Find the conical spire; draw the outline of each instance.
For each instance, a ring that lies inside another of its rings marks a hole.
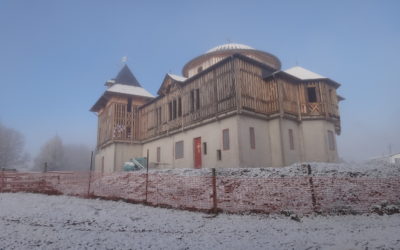
[[[118,74],[116,78],[114,80],[116,84],[122,84],[134,86],[141,87],[140,83],[137,80],[127,65],[125,64],[124,66]]]

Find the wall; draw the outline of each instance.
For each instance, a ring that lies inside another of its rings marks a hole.
[[[335,131],[334,125],[328,121],[320,120],[304,120],[301,125],[304,141],[304,152],[305,157],[304,161],[327,162],[337,162],[338,160],[337,146],[336,141],[336,136],[334,132],[335,142],[335,150],[330,150],[328,143],[328,130]]]
[[[115,159],[115,144],[111,144],[107,146],[98,150],[95,155],[95,170],[99,172],[103,171],[102,170],[102,159],[104,156],[104,173],[110,173],[114,171]]]
[[[193,142],[193,138],[201,137],[202,149],[202,167],[212,168],[213,167],[227,167],[236,166],[239,164],[238,127],[238,116],[233,116],[224,119],[215,121],[192,129],[187,130],[162,138],[149,142],[143,144],[143,150],[142,155],[145,156],[148,149],[149,151],[150,164],[162,168],[194,168]],[[174,154],[175,143],[179,141],[184,141],[184,157],[181,159],[175,159]],[[230,150],[222,150],[222,129],[229,129],[230,143]],[[161,147],[161,160],[160,164],[157,164],[157,147]],[[217,161],[217,150],[221,150],[222,156],[222,161]],[[204,155],[203,148],[203,142],[207,142],[207,155]]]
[[[271,145],[280,142],[272,142],[270,136],[269,123],[268,121],[241,115],[243,116],[238,116],[238,133],[239,147],[240,163],[240,167],[267,167],[272,166],[273,158],[280,157],[271,153]],[[254,127],[255,141],[255,149],[252,149],[250,143],[250,134],[249,127]]]
[[[123,164],[131,159],[131,158],[138,157],[142,156],[142,148],[143,148],[141,144],[118,143],[117,143],[115,145],[115,167],[116,171],[121,171],[123,167]]]

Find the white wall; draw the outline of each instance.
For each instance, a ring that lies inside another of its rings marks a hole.
[[[301,125],[304,139],[304,141],[305,161],[330,162],[338,162],[338,157],[336,139],[336,134],[334,134],[335,142],[335,150],[330,150],[328,142],[328,130],[335,132],[334,124],[324,120],[311,120],[307,121],[303,121]]]
[[[172,168],[172,166],[176,168],[194,168],[193,142],[194,138],[201,137],[202,149],[202,168],[225,167],[237,167],[239,163],[238,142],[238,125],[237,127],[238,117],[234,116],[191,129],[150,142],[144,144],[142,155],[145,156],[148,148],[149,150],[150,165],[155,164],[157,159],[157,147],[161,148],[161,163],[156,165],[160,168]],[[181,159],[175,159],[174,149],[175,142],[184,141],[184,157]],[[222,150],[222,130],[229,128],[230,144],[230,150]],[[222,154],[222,161],[217,161],[217,150],[220,149]],[[207,154],[204,156],[203,147],[203,142],[207,142]]]
[[[246,116],[238,116],[238,126],[240,165],[240,167],[268,167],[272,166],[273,159],[271,151],[271,139],[269,133],[269,122],[265,120],[257,119],[252,117]],[[252,149],[250,143],[250,127],[254,127],[255,141],[255,149]]]
[[[111,144],[106,147],[97,151],[95,157],[95,171],[97,172],[101,172],[102,170],[102,159],[104,156],[104,173],[109,173],[114,172],[114,166],[115,144]]]

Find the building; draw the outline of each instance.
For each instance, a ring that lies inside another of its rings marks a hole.
[[[110,172],[121,170],[123,163],[133,157],[143,157],[149,150],[149,161],[152,166],[162,168],[245,167],[280,167],[294,163],[307,161],[334,162],[338,160],[336,141],[335,137],[340,133],[340,120],[338,104],[343,98],[336,94],[336,89],[341,85],[330,79],[298,66],[282,71],[279,59],[272,54],[251,48],[245,45],[231,43],[216,47],[191,60],[183,67],[182,76],[166,74],[155,98],[142,87],[126,65],[122,69],[115,79],[106,82],[107,89],[90,110],[98,114],[98,125],[97,148],[95,163],[97,171]]]

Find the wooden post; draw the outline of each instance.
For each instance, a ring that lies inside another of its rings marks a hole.
[[[92,172],[92,167],[93,163],[92,165],[93,157],[93,150],[91,153],[90,165],[89,170],[89,175],[88,186],[87,197],[91,196],[90,195],[91,182]]]
[[[148,174],[149,158],[149,149],[147,149],[146,165],[146,176],[145,191],[145,203],[147,203],[148,195]]]
[[[2,190],[5,185],[5,171],[4,170],[6,169],[2,168],[1,171],[1,180],[0,191],[2,191]]]
[[[213,191],[212,189],[213,195],[212,193],[213,200],[213,204],[212,211],[213,213],[217,213],[217,198],[216,181],[216,169],[214,168],[212,168],[212,187]]]

